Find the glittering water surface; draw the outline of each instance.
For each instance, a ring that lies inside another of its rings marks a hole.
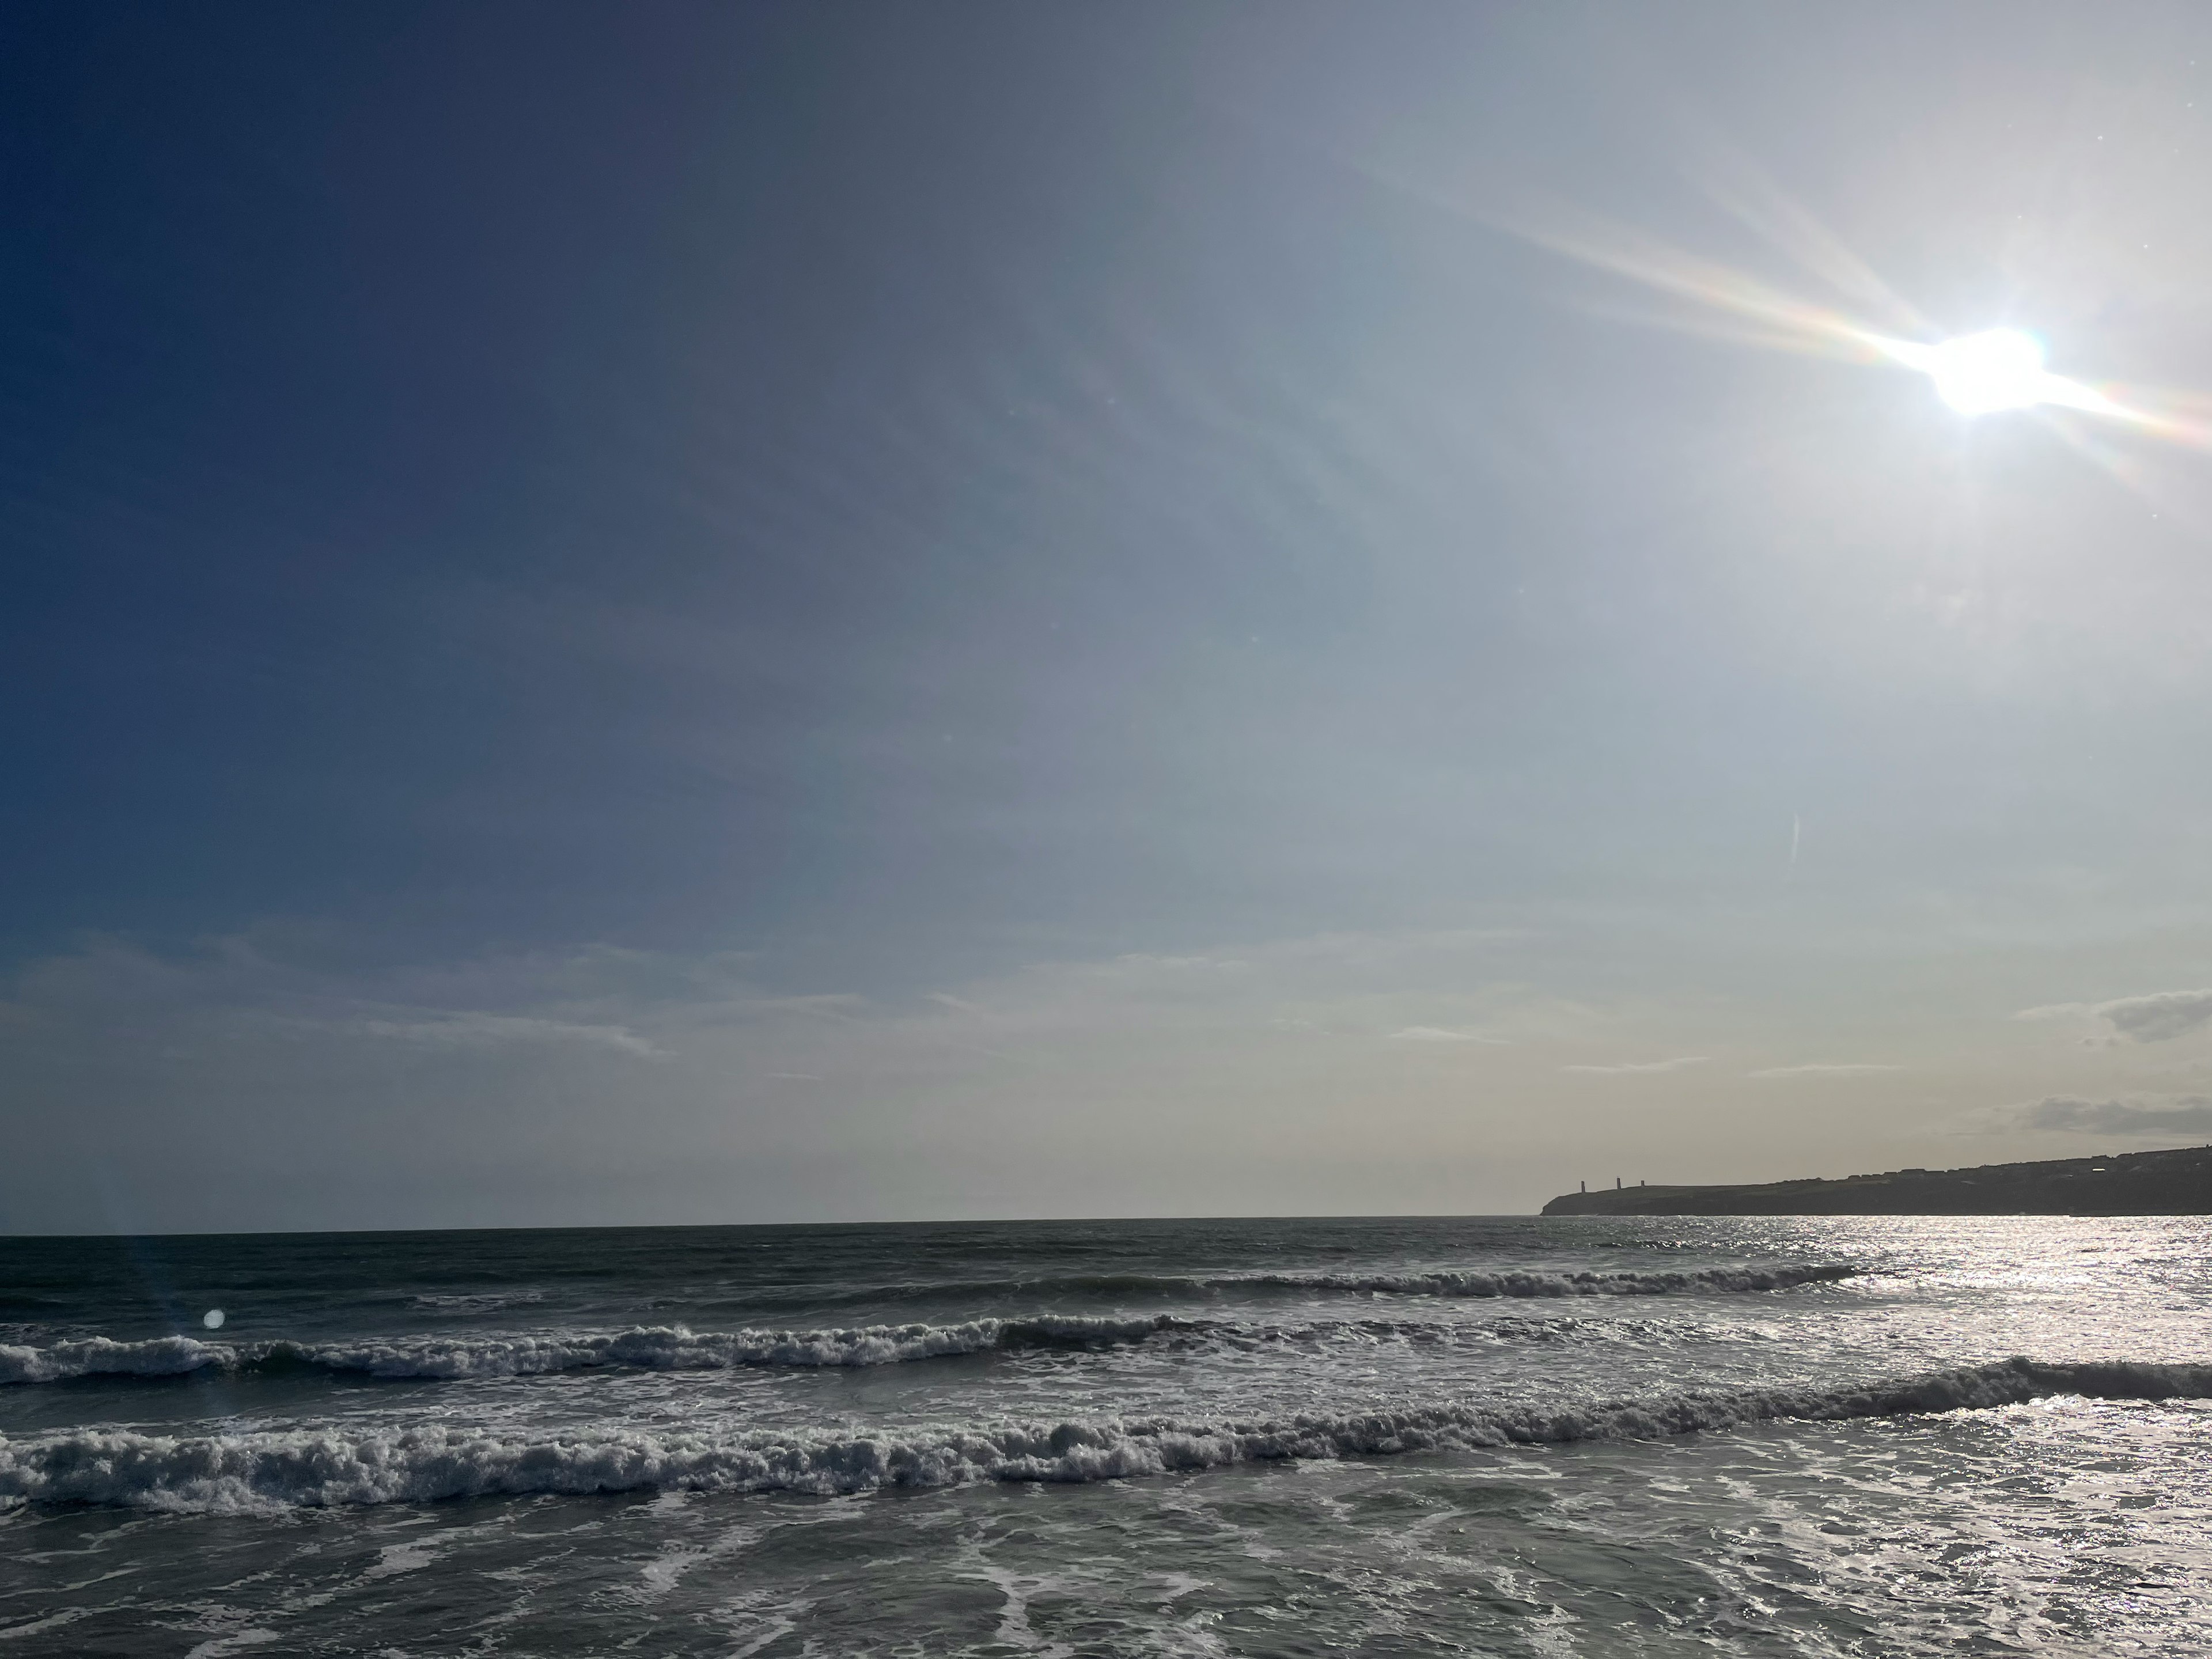
[[[646,1231],[0,1243],[0,1653],[1322,1653],[1629,1654],[2212,1653],[2212,1227],[2190,1219],[1501,1219]]]

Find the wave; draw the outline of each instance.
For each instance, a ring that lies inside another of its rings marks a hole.
[[[1825,1421],[1991,1408],[2064,1394],[2128,1401],[2212,1398],[2212,1368],[2130,1363],[2056,1364],[2021,1358],[1862,1385],[1688,1392],[1639,1401],[1531,1405],[1441,1404],[1389,1411],[1205,1425],[1158,1419],[1002,1425],[875,1436],[830,1431],[728,1435],[605,1432],[538,1438],[437,1427],[398,1431],[273,1431],[187,1437],[83,1430],[0,1443],[0,1505],[82,1504],[235,1513],[508,1495],[612,1493],[646,1490],[784,1491],[819,1495],[1000,1481],[1088,1482],[1263,1462],[1664,1437],[1781,1419]]]
[[[498,1311],[513,1305],[540,1303],[544,1299],[543,1291],[532,1290],[501,1292],[426,1292],[413,1294],[409,1300],[413,1307],[441,1312],[471,1314]]]
[[[227,1362],[234,1351],[224,1345],[205,1344],[181,1335],[122,1343],[100,1337],[40,1347],[0,1343],[0,1383],[51,1382],[88,1376],[117,1374],[153,1377],[180,1376]]]
[[[1112,1273],[883,1285],[789,1297],[792,1305],[816,1306],[1020,1297],[1096,1296],[1162,1300],[1217,1300],[1226,1295],[1391,1294],[1449,1297],[1530,1298],[1759,1292],[1832,1282],[1860,1276],[1869,1270],[1858,1263],[1844,1261],[1660,1272],[1565,1273],[1510,1269],[1370,1273],[1327,1272],[1225,1273],[1214,1275]],[[750,1297],[743,1305],[763,1307],[769,1302]]]
[[[522,1377],[590,1370],[683,1370],[854,1368],[988,1353],[1092,1350],[1140,1343],[1159,1335],[1245,1350],[1285,1346],[1402,1344],[1414,1346],[1711,1340],[1717,1328],[1678,1322],[1512,1316],[1459,1322],[1385,1318],[1290,1323],[1183,1319],[1164,1314],[1132,1317],[1039,1314],[1024,1317],[793,1332],[696,1333],[682,1327],[634,1328],[615,1333],[565,1333],[448,1338],[397,1338],[317,1345],[285,1340],[230,1345],[177,1336],[126,1342],[96,1338],[39,1347],[0,1344],[0,1385],[60,1383],[90,1378],[174,1379],[204,1372],[274,1375],[301,1370],[386,1380],[455,1381]],[[1729,1340],[1755,1340],[1755,1334],[1729,1329]]]
[[[1770,1291],[1857,1277],[1863,1270],[1851,1262],[1762,1267],[1729,1267],[1685,1272],[1553,1273],[1516,1271],[1480,1272],[1438,1271],[1420,1273],[1355,1275],[1327,1273],[1261,1275],[1203,1281],[1213,1287],[1251,1286],[1307,1291],[1425,1295],[1441,1297],[1530,1298]]]
[[[100,1337],[40,1347],[0,1345],[0,1383],[51,1383],[96,1376],[164,1378],[204,1371],[271,1372],[302,1369],[386,1379],[456,1380],[534,1376],[588,1369],[720,1370],[749,1367],[823,1368],[858,1367],[985,1352],[1045,1348],[1089,1348],[1139,1340],[1186,1324],[1164,1316],[1135,1318],[1044,1315],[1018,1319],[986,1319],[951,1325],[912,1324],[805,1332],[694,1333],[680,1327],[635,1328],[617,1333],[390,1340],[312,1345],[283,1340],[252,1344],[210,1343],[179,1335],[124,1343]]]
[[[634,1328],[617,1334],[404,1338],[316,1345],[282,1340],[252,1344],[206,1342],[180,1334],[127,1342],[97,1337],[40,1346],[0,1343],[0,1385],[64,1382],[91,1376],[174,1377],[204,1370],[246,1371],[301,1368],[379,1377],[439,1380],[538,1375],[595,1368],[694,1369],[856,1367],[988,1352],[1053,1346],[1085,1347],[1139,1340],[1164,1331],[1215,1328],[1163,1314],[1136,1316],[1048,1315],[825,1329],[696,1334],[683,1327]],[[1855,1278],[1864,1270],[1849,1262],[1659,1273],[1434,1272],[1391,1274],[1278,1273],[1208,1278],[1115,1276],[963,1286],[965,1291],[1059,1288],[1169,1299],[1238,1291],[1530,1299],[1774,1291]]]

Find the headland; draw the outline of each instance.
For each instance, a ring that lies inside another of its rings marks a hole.
[[[1744,1185],[1632,1185],[1561,1195],[1543,1206],[1543,1215],[1984,1215],[2029,1214],[2094,1216],[2212,1213],[2212,1146],[2192,1148],[1933,1170],[1919,1167],[1832,1180],[1819,1177]]]

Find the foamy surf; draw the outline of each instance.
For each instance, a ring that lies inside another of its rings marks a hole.
[[[1985,1409],[2063,1395],[2141,1401],[2212,1398],[2212,1367],[2128,1362],[2058,1364],[2021,1358],[1859,1385],[1695,1391],[1617,1401],[1449,1402],[1364,1413],[1206,1425],[1149,1419],[995,1425],[866,1436],[830,1431],[739,1434],[610,1432],[533,1438],[432,1426],[392,1431],[275,1431],[184,1437],[88,1430],[0,1441],[0,1505],[90,1504],[180,1511],[243,1513],[487,1497],[671,1491],[836,1494],[995,1481],[1087,1482],[1293,1459],[1326,1459],[1679,1435],[1785,1419],[1822,1421]]]
[[[683,1327],[635,1327],[617,1332],[398,1338],[314,1344],[284,1340],[227,1344],[176,1335],[131,1342],[94,1339],[44,1346],[0,1345],[0,1384],[55,1384],[93,1378],[176,1379],[209,1371],[245,1375],[307,1371],[394,1381],[467,1381],[546,1376],[583,1370],[690,1370],[861,1368],[994,1353],[1101,1349],[1139,1344],[1163,1336],[1231,1347],[1385,1342],[1502,1344],[1710,1336],[1704,1327],[1613,1319],[1594,1323],[1572,1318],[1505,1317],[1473,1323],[1377,1318],[1285,1323],[1154,1315],[1128,1317],[1042,1313],[1017,1317],[799,1331],[695,1332]]]
[[[1434,1270],[1381,1273],[1252,1272],[1213,1274],[1102,1273],[885,1284],[839,1291],[832,1299],[842,1304],[886,1304],[1014,1297],[1040,1300],[1070,1297],[1215,1302],[1232,1297],[1379,1295],[1453,1298],[1553,1298],[1757,1293],[1829,1284],[1863,1275],[1869,1270],[1856,1261],[1732,1266],[1687,1271],[1613,1271],[1552,1272],[1540,1269]]]
[[[210,1341],[179,1334],[129,1341],[100,1337],[43,1345],[0,1344],[0,1384],[52,1383],[90,1377],[176,1377],[205,1370],[243,1371],[300,1368],[390,1379],[457,1380],[544,1375],[590,1369],[704,1370],[749,1367],[854,1368],[1023,1348],[1096,1346],[1143,1340],[1163,1332],[1226,1328],[1224,1322],[1182,1320],[1169,1316],[1043,1315],[827,1328],[697,1333],[682,1326],[634,1327],[617,1332],[390,1338],[334,1343]],[[1255,1273],[1231,1276],[1091,1279],[1066,1282],[1094,1291],[1109,1283],[1123,1294],[1170,1300],[1233,1292],[1323,1297],[1349,1295],[1467,1299],[1554,1299],[1770,1292],[1833,1283],[1863,1273],[1855,1263],[1819,1264],[1661,1273],[1433,1272],[1380,1274]]]
[[[1521,1652],[1561,1624],[1612,1632],[1629,1607],[1644,1639],[1737,1653],[1938,1650],[1969,1623],[2041,1654],[2212,1651],[2212,1610],[2185,1572],[2145,1589],[2141,1551],[2193,1562],[2212,1528],[2188,1503],[2212,1408],[2066,1400],[1973,1412],[2045,1394],[2203,1393],[2201,1372],[2051,1364],[2107,1358],[2212,1370],[2212,1239],[2196,1221],[1685,1221],[1610,1224],[1449,1218],[762,1229],[135,1241],[0,1241],[8,1254],[0,1446],[0,1650],[120,1651],[161,1643],[319,1652],[372,1628],[384,1646],[434,1649],[450,1628],[500,1629],[531,1651],[567,1651],[645,1595],[666,1644],[706,1631],[736,1651],[871,1651],[936,1631],[939,1646],[1095,1651],[1273,1650],[1283,1631],[1331,1652],[1391,1649],[1437,1631],[1481,1651]],[[2045,1567],[2001,1583],[1955,1550],[1966,1534],[2040,1548]],[[2118,1605],[2136,1609],[2121,1642],[2068,1647]],[[1917,1585],[1929,1617],[1898,1623],[1899,1578]]]
[[[1467,1298],[1547,1298],[1755,1293],[1836,1282],[1859,1275],[1864,1270],[1851,1262],[1786,1266],[1730,1267],[1685,1272],[1553,1273],[1511,1271],[1440,1271],[1410,1273],[1353,1274],[1314,1273],[1253,1275],[1205,1280],[1210,1288],[1256,1287],[1318,1293],[1385,1294]]]
[[[798,1332],[696,1333],[679,1327],[634,1328],[617,1333],[385,1340],[313,1345],[283,1340],[234,1346],[178,1336],[131,1342],[96,1339],[37,1347],[0,1345],[0,1382],[42,1384],[96,1376],[172,1377],[209,1370],[235,1371],[307,1369],[390,1379],[453,1380],[534,1376],[588,1369],[716,1370],[747,1367],[853,1368],[1028,1348],[1097,1346],[1139,1340],[1182,1324],[1164,1316],[1133,1318],[1042,1315],[1022,1319],[984,1319],[941,1326],[916,1324]]]

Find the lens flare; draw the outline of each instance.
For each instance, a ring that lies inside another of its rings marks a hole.
[[[1929,344],[1875,337],[1875,343],[1890,359],[1928,375],[1940,398],[1953,410],[1969,417],[2044,406],[2065,407],[2149,426],[2159,425],[2152,417],[2122,406],[2094,388],[2046,371],[2042,343],[2033,336],[2014,328],[1996,327]]]
[[[1948,340],[1929,349],[1926,370],[1943,401],[1962,415],[1975,416],[2031,407],[2043,401],[2046,380],[2042,345],[2032,337],[2012,328],[1996,328]]]
[[[2099,386],[2049,371],[2040,340],[2018,328],[1998,326],[1945,338],[1914,339],[1903,331],[1933,332],[1925,319],[1799,210],[1767,210],[1746,220],[1774,240],[1833,287],[1842,288],[1883,317],[1886,326],[1797,295],[1751,274],[1558,202],[1527,198],[1476,210],[1474,216],[1555,253],[1618,276],[1673,303],[1658,311],[1627,318],[1747,345],[1868,363],[1888,362],[1924,374],[1947,406],[1969,419],[2009,410],[2074,411],[2197,451],[2212,451],[2212,400],[2172,391]]]

